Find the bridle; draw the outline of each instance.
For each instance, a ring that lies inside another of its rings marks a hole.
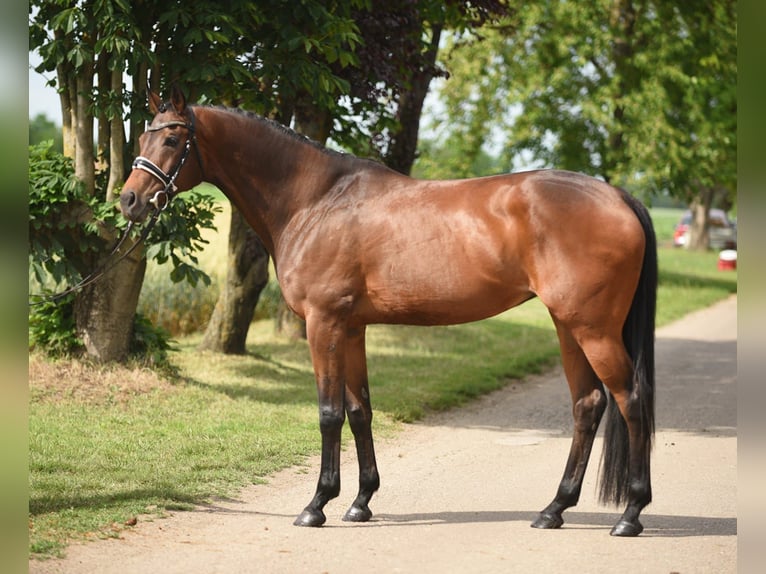
[[[171,174],[167,174],[158,166],[146,157],[140,156],[136,157],[132,165],[132,169],[140,169],[149,173],[159,180],[165,186],[156,192],[148,203],[154,206],[154,210],[148,223],[142,230],[138,240],[124,253],[119,255],[114,261],[110,261],[118,252],[133,229],[134,221],[129,221],[122,235],[102,264],[86,277],[73,286],[61,292],[50,295],[42,295],[34,294],[30,296],[39,300],[28,302],[30,306],[37,305],[47,302],[55,302],[78,290],[83,288],[97,281],[133,252],[137,246],[144,242],[155,225],[159,217],[160,213],[164,211],[177,191],[175,181],[188,157],[193,145],[201,171],[204,173],[203,166],[196,139],[195,126],[195,117],[191,108],[187,108],[189,113],[190,121],[171,121],[147,128],[147,132],[154,132],[174,126],[186,127],[188,135],[183,152]],[[165,111],[163,106],[159,111]]]
[[[154,132],[176,126],[187,128],[188,136],[182,153],[173,171],[169,175],[148,158],[141,156],[136,157],[132,165],[132,169],[140,169],[149,173],[163,184],[163,189],[157,191],[149,201],[155,208],[155,213],[164,211],[177,191],[175,181],[188,157],[193,145],[200,168],[204,173],[203,166],[196,139],[195,126],[195,117],[192,109],[188,108],[190,122],[176,120],[163,123],[147,128],[146,132]],[[164,107],[159,111],[164,111]]]

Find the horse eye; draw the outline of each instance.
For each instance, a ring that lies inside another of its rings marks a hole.
[[[165,143],[166,146],[175,147],[178,145],[178,138],[175,136],[170,136],[166,138]]]

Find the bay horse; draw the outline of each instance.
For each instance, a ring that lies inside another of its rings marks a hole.
[[[120,195],[121,210],[127,219],[141,223],[152,209],[163,209],[173,195],[206,181],[219,188],[233,202],[260,237],[272,258],[285,303],[304,320],[317,386],[321,442],[321,468],[314,497],[295,520],[295,525],[320,527],[327,520],[322,508],[340,493],[340,431],[347,415],[354,436],[359,466],[359,494],[342,519],[361,523],[371,519],[370,500],[380,485],[371,429],[372,415],[365,352],[365,332],[368,324],[449,325],[484,319],[537,297],[548,307],[560,342],[561,357],[573,404],[574,432],[564,473],[552,502],[539,513],[531,527],[556,529],[563,524],[562,512],[577,503],[598,424],[607,412],[599,496],[602,502],[627,505],[610,534],[636,537],[643,529],[638,515],[651,500],[650,455],[654,426],[654,331],[657,277],[656,239],[648,210],[628,193],[595,178],[567,171],[541,170],[453,181],[419,181],[391,170],[378,163],[329,150],[270,120],[240,110],[188,104],[181,90],[173,89],[168,102],[150,91],[149,106],[154,118],[140,140],[140,153]]]

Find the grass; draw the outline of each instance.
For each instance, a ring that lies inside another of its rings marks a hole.
[[[30,553],[37,557],[58,556],[72,539],[116,536],[136,519],[152,520],[171,510],[182,510],[215,497],[234,495],[244,485],[258,481],[280,468],[298,464],[319,449],[316,396],[306,342],[292,343],[274,336],[271,321],[256,321],[249,331],[247,356],[228,356],[197,352],[200,333],[178,338],[179,351],[171,357],[179,375],[168,379],[142,368],[93,366],[76,361],[49,362],[38,355],[30,355],[29,460]],[[396,432],[404,421],[414,421],[431,411],[450,408],[552,364],[558,356],[557,340],[546,310],[536,299],[522,306],[480,323],[446,327],[370,326],[368,333],[369,371],[377,437]],[[664,324],[737,291],[736,273],[716,270],[716,253],[697,254],[665,247],[660,250],[660,288],[658,298],[658,324]],[[676,217],[673,213],[661,215],[669,222]]]

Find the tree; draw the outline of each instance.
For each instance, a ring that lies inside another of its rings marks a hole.
[[[37,49],[42,59],[38,72],[55,71],[62,108],[63,153],[74,160],[75,176],[82,182],[86,195],[107,204],[112,201],[126,174],[125,166],[134,154],[146,119],[145,88],[151,69],[153,81],[160,87],[181,76],[191,82],[199,94],[226,96],[228,87],[240,86],[247,77],[246,70],[236,56],[240,51],[231,45],[258,16],[249,2],[230,2],[225,12],[217,2],[173,3],[146,0],[130,3],[123,0],[83,0],[72,2],[38,0],[30,4],[30,49]],[[104,361],[123,359],[126,355],[145,263],[141,250],[136,250],[135,257],[126,258],[101,280],[77,294],[74,303],[77,330],[89,355]],[[113,221],[106,220],[99,227],[102,249],[87,253],[87,267],[94,268],[103,256],[105,247],[116,239],[117,230]],[[172,257],[184,271],[177,276],[197,277],[183,265],[189,265],[173,253]],[[123,121],[130,117],[130,136],[126,138]],[[194,243],[187,232],[183,252]],[[97,124],[99,140],[97,150],[92,133]],[[103,172],[97,171],[97,166],[106,166]]]
[[[268,253],[258,237],[232,203],[228,247],[226,279],[200,345],[200,349],[231,354],[244,354],[246,350],[245,344],[250,323],[261,292],[268,282]]]
[[[646,197],[663,190],[676,197],[703,203],[707,189],[725,189],[731,194],[736,193],[736,7],[732,0],[703,3],[672,4],[650,0],[602,0],[585,4],[571,1],[519,3],[517,11],[495,28],[482,30],[484,41],[477,42],[466,36],[452,38],[445,51],[448,69],[455,70],[442,92],[452,130],[449,145],[462,146],[465,157],[470,157],[488,138],[506,134],[501,143],[508,167],[526,153],[542,165],[589,172],[615,184],[639,191]]]

